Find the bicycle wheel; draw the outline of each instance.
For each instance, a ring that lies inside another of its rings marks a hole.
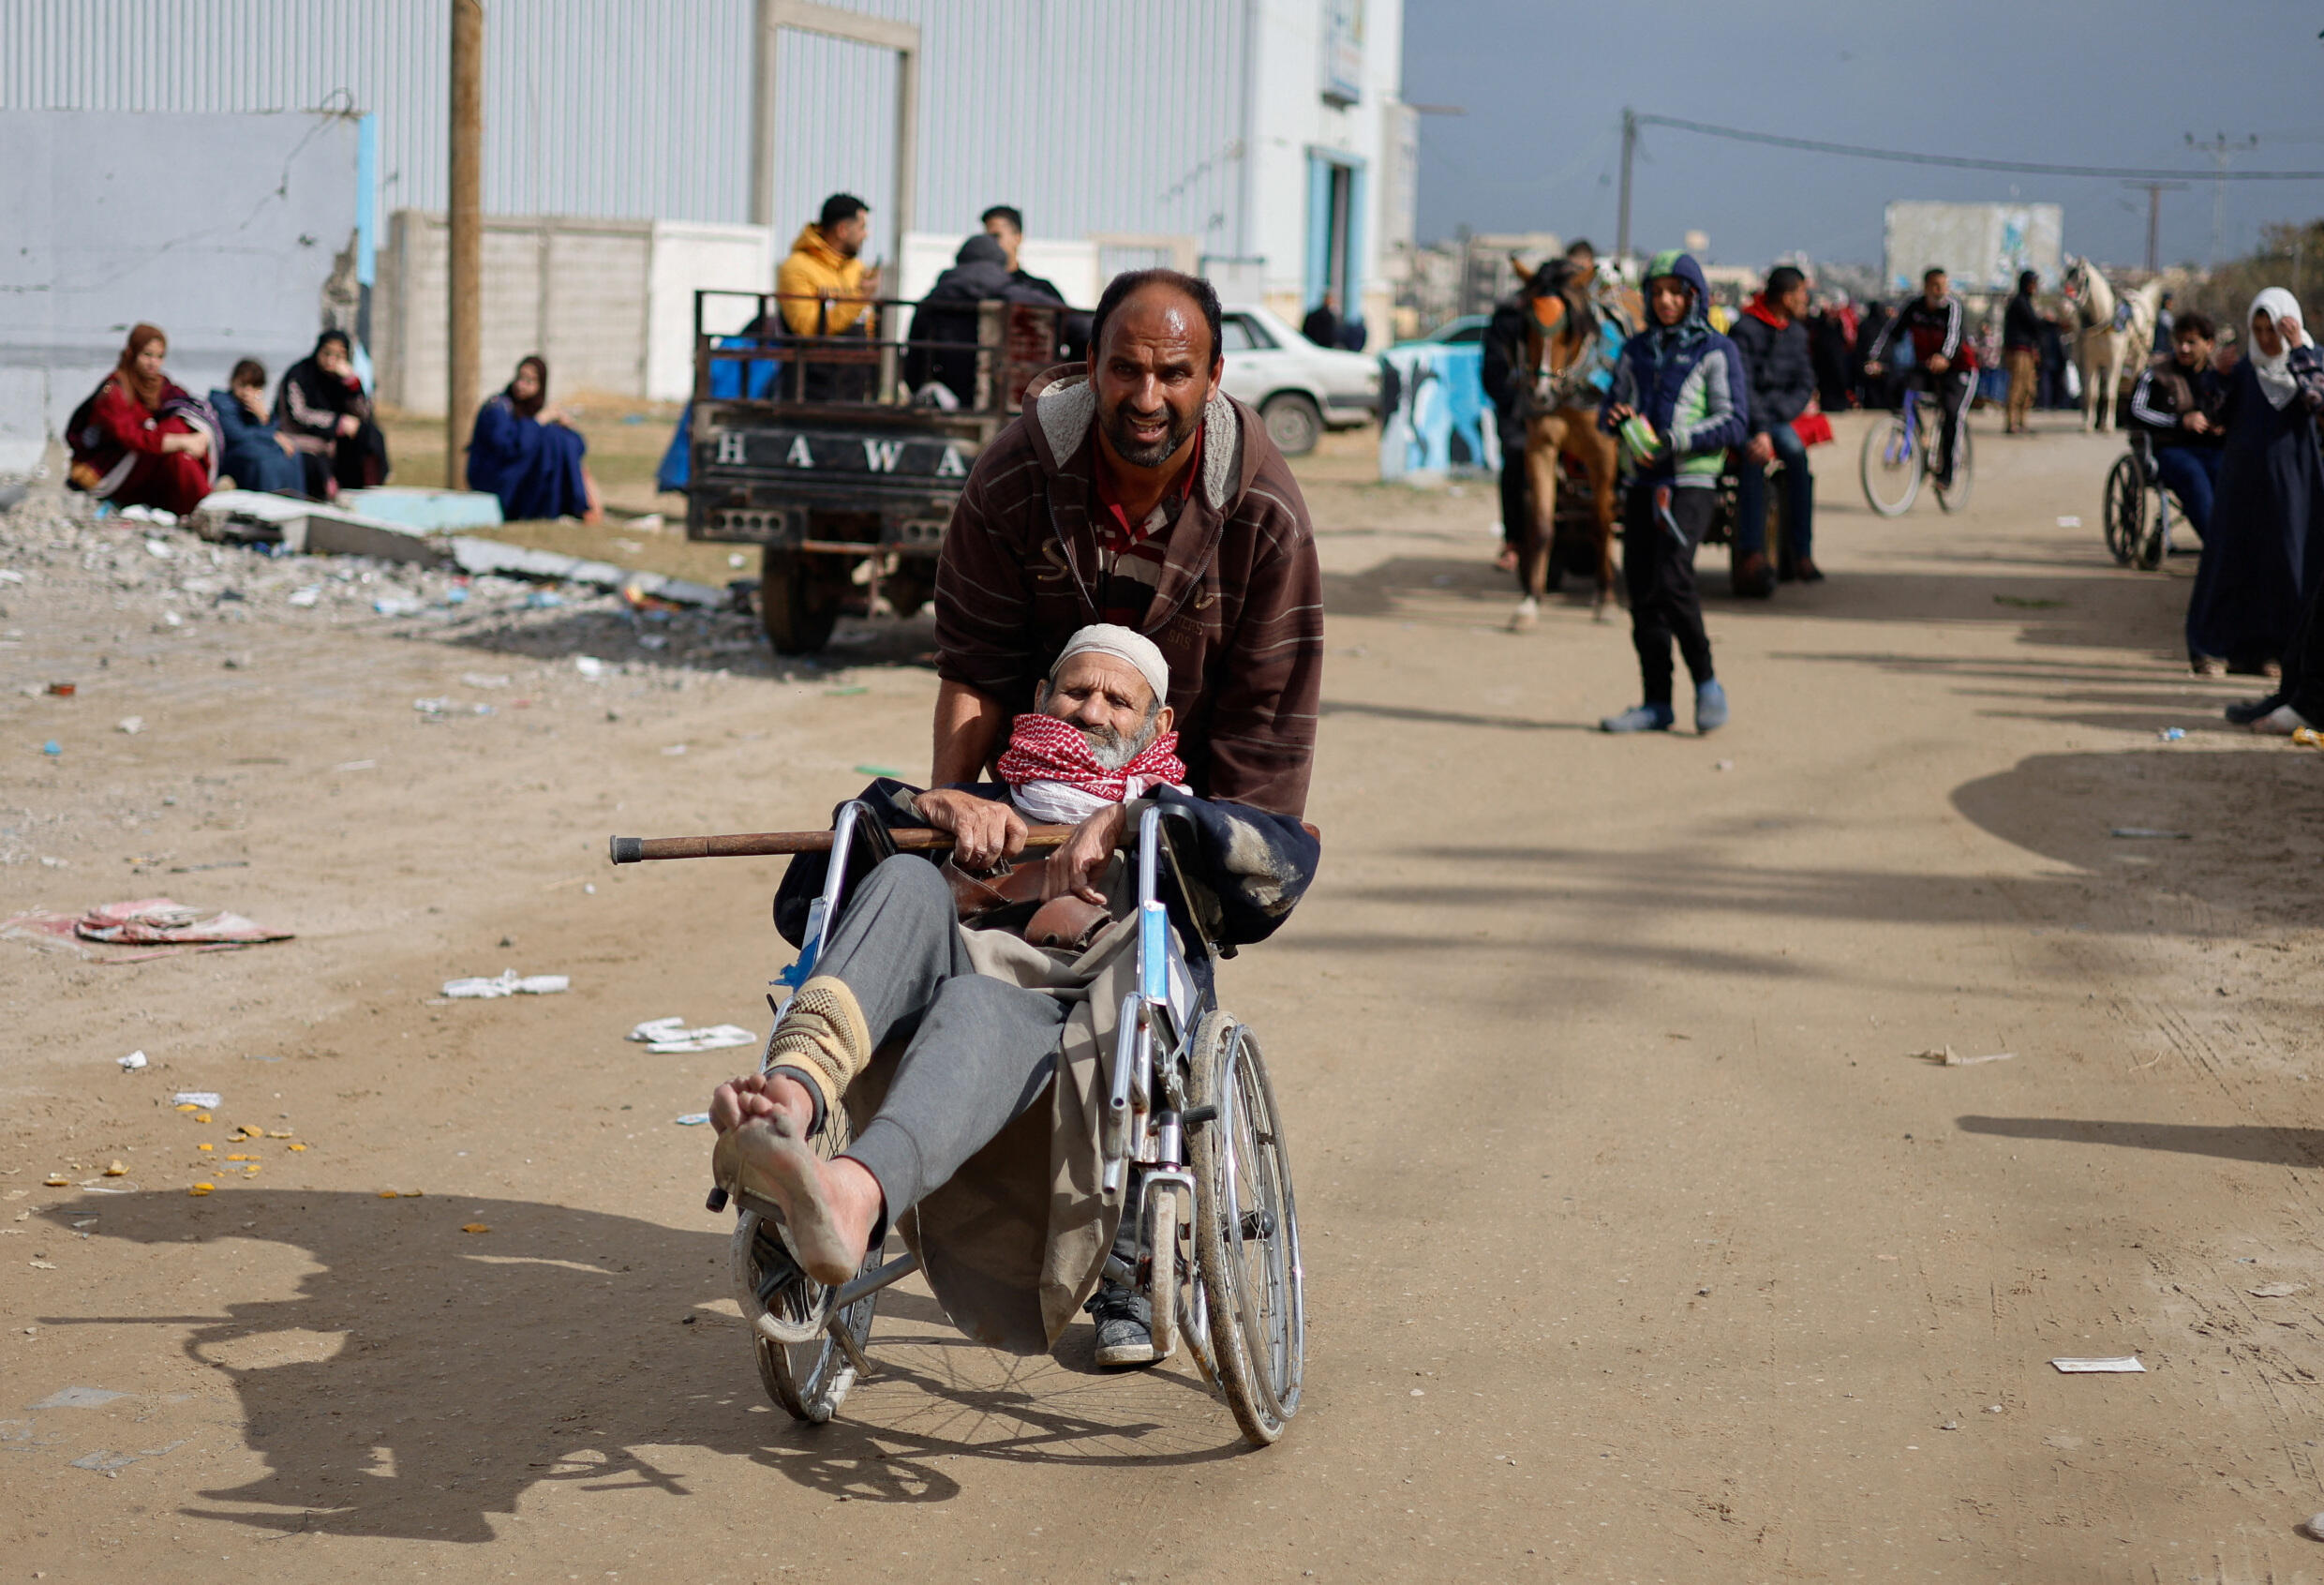
[[[1970,498],[1974,479],[1972,434],[1964,422],[1956,440],[1953,477],[1950,484],[1938,486],[1935,492],[1941,510],[1949,513],[1964,510]]]
[[[1881,516],[1895,517],[1909,509],[1919,491],[1923,459],[1901,412],[1875,422],[1866,434],[1860,459],[1860,477],[1868,504]]]
[[[796,1418],[813,1424],[826,1423],[833,1416],[858,1376],[850,1351],[817,1322],[829,1320],[832,1291],[812,1280],[796,1264],[772,1225],[753,1211],[743,1211],[738,1218],[730,1254],[738,1303],[751,1328],[759,1374],[771,1398]],[[868,1341],[877,1301],[876,1292],[848,1307],[839,1317],[859,1353]],[[780,1340],[760,1324],[762,1318],[772,1318],[782,1334],[805,1333],[804,1340]],[[864,1265],[867,1270],[878,1264],[878,1251],[871,1251]]]
[[[1221,1010],[1206,1014],[1193,1042],[1190,1103],[1217,1108],[1214,1119],[1192,1131],[1188,1155],[1198,1187],[1195,1234],[1201,1308],[1219,1387],[1247,1441],[1264,1446],[1277,1440],[1297,1410],[1304,1375],[1304,1280],[1291,1176],[1276,1104],[1259,1047],[1249,1030]]]
[[[2107,478],[2103,500],[2103,531],[2107,548],[2118,564],[2128,566],[2133,562],[2142,536],[2144,482],[2136,457],[2128,453],[2117,458]]]

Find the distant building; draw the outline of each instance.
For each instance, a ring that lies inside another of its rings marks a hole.
[[[1399,300],[1419,334],[1428,334],[1446,321],[1460,316],[1488,312],[1496,301],[1512,292],[1519,282],[1512,259],[1522,261],[1530,270],[1561,251],[1565,244],[1557,233],[1537,232],[1517,233],[1475,233],[1417,250]]]
[[[694,285],[761,287],[827,193],[852,190],[872,205],[872,244],[893,292],[931,275],[994,202],[1021,208],[1043,271],[1085,305],[1117,269],[1164,262],[1204,270],[1229,297],[1262,302],[1295,321],[1330,290],[1385,338],[1393,289],[1410,268],[1417,175],[1412,113],[1400,103],[1402,0],[1170,0],[1138,7],[1005,0],[492,0],[485,6],[484,199],[487,224],[486,378],[525,350],[619,394],[666,396],[684,367]],[[441,216],[447,185],[449,21],[444,0],[183,0],[165,6],[17,0],[0,21],[0,109],[123,112],[350,110],[375,120],[363,269],[383,392],[422,411],[441,400]]]

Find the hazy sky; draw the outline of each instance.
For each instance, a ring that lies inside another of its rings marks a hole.
[[[2260,136],[2239,168],[2324,170],[2324,6],[2267,0],[1949,0],[1942,5],[1896,0],[1405,0],[1405,98],[1465,108],[1465,116],[1423,116],[1418,221],[1423,242],[1471,231],[1547,230],[1613,247],[1616,224],[1620,111],[1625,107],[1725,126],[1878,147],[2091,165],[2210,170],[2182,136]],[[1634,179],[1633,247],[1676,246],[1688,229],[1708,233],[1712,260],[1756,264],[1793,248],[1830,261],[1880,262],[1883,205],[1891,200],[2040,201],[2063,204],[2066,249],[2129,265],[2143,262],[2147,197],[2107,179],[2040,177],[1913,167],[1736,144],[1674,129],[1646,127]],[[2324,182],[2228,184],[2226,196],[2227,251],[2247,251],[2262,221],[2324,217]],[[2205,260],[2212,247],[2212,185],[2163,195],[2163,261]]]

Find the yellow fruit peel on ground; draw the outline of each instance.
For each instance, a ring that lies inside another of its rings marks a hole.
[[[69,1181],[64,1174],[52,1173],[44,1180],[44,1186],[53,1188],[69,1187]]]
[[[126,1175],[127,1170],[123,1162],[116,1159],[110,1164],[104,1171],[103,1175],[110,1177],[117,1177]]]
[[[477,1222],[470,1222],[462,1226],[461,1230],[464,1234],[488,1234],[491,1230],[487,1224]]]
[[[214,1185],[207,1182],[198,1182],[189,1187],[188,1192],[190,1196],[197,1197],[206,1196],[214,1192]]]
[[[297,1144],[293,1143],[288,1148],[293,1152],[303,1152],[306,1150],[307,1146],[303,1144]]]
[[[213,1120],[212,1113],[204,1112],[196,1113],[194,1120],[202,1123],[207,1123]]]

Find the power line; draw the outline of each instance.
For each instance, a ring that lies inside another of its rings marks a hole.
[[[1658,126],[1736,142],[1888,162],[2028,174],[2121,179],[2143,182],[2191,178],[2219,181],[2324,181],[2324,171],[2198,171],[2088,166],[1990,159],[1881,149],[1739,129],[1640,112],[1631,121],[1633,126]]]

